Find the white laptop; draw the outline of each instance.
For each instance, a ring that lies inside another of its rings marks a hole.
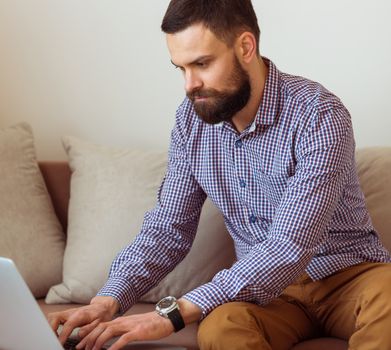
[[[21,276],[12,260],[0,257],[0,350],[26,350],[30,349],[39,350],[62,350],[64,349],[54,333],[25,282]],[[140,343],[127,345],[124,349],[141,350],[187,350],[182,347],[169,346],[157,343]]]

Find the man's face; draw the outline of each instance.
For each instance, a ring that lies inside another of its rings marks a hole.
[[[225,43],[215,37],[214,33],[199,24],[190,27],[181,32],[167,35],[167,41],[173,64],[181,69],[184,75],[186,94],[193,103],[195,110],[201,119],[208,123],[213,124],[229,120],[248,103],[251,93],[251,87],[248,74],[242,67],[236,56],[233,48],[229,48]]]

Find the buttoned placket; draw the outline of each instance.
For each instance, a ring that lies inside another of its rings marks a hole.
[[[237,177],[238,191],[239,196],[243,204],[246,213],[247,219],[247,224],[252,225],[256,223],[258,219],[254,212],[251,210],[250,199],[251,182],[249,178],[246,170],[247,168],[244,163],[248,161],[246,154],[246,147],[245,143],[248,136],[256,130],[256,123],[255,121],[239,135],[235,131],[235,135],[233,147],[233,160],[235,171]]]

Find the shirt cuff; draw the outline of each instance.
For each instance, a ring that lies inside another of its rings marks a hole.
[[[114,298],[119,302],[120,308],[118,313],[121,314],[125,313],[126,311],[136,303],[137,299],[136,294],[132,286],[125,278],[121,277],[110,277],[107,281],[103,287],[97,294],[97,296],[110,296]]]
[[[221,305],[230,301],[226,295],[221,288],[212,282],[205,284],[184,295],[183,298],[191,302],[199,307],[202,311],[202,316],[200,320],[204,319],[212,310]]]

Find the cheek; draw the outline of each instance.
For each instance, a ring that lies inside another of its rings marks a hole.
[[[208,73],[203,75],[203,79],[204,87],[207,88],[212,88],[218,90],[225,90],[230,89],[228,82],[228,76],[225,70],[212,70]]]

